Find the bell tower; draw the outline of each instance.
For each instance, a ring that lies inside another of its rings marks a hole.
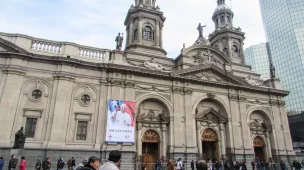
[[[163,48],[162,35],[164,23],[166,19],[158,6],[156,6],[156,0],[135,0],[135,7],[133,4],[130,8],[124,23],[126,27],[126,51],[131,51],[144,53],[153,54],[159,56],[166,56],[166,52]]]
[[[233,20],[234,14],[230,7],[225,4],[225,0],[217,0],[217,5],[218,5],[213,14],[212,19],[215,25],[215,31],[209,35],[209,40],[212,46],[223,52],[224,54],[230,58],[231,58],[232,62],[236,63],[245,64],[244,54],[243,49],[243,45],[245,37],[245,33],[243,32],[242,31],[240,27],[236,28],[233,25]]]

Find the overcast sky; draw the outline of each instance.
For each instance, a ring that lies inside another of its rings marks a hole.
[[[128,10],[133,3],[134,5],[134,0],[1,0],[0,13],[0,32],[13,33],[19,33],[41,38],[59,41],[68,41],[80,44],[102,48],[115,49],[115,38],[118,32],[125,32],[124,20]],[[166,20],[164,27],[164,48],[168,53],[168,57],[175,58],[179,53],[184,42],[188,46],[192,45],[198,36],[197,26],[199,22],[207,26],[204,31],[205,36],[214,31],[214,24],[211,18],[214,10],[217,5],[216,0],[157,0],[156,2],[164,13]],[[226,0],[226,4],[230,6],[234,12],[234,27],[241,27],[246,34],[245,47],[246,47],[266,41],[259,6],[258,0],[230,0]]]

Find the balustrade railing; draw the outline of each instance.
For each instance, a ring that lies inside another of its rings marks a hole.
[[[109,61],[109,54],[111,50],[80,45],[75,43],[67,42],[63,42],[43,39],[21,34],[12,34],[4,33],[0,32],[0,37],[1,37],[11,42],[32,53],[34,53],[51,56],[56,55],[64,57],[68,56],[72,58],[74,57],[76,58],[85,60],[93,62],[107,62],[108,59]]]
[[[79,47],[78,50],[78,56],[85,57],[87,57],[97,59],[103,59],[101,60],[105,59],[106,51],[107,50],[101,49],[103,50],[93,49],[83,48]]]
[[[47,42],[38,40],[32,40],[32,44],[31,48],[34,50],[44,51],[56,53],[60,53],[62,45],[58,43]]]

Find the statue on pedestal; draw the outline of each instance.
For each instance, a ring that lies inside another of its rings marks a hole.
[[[23,127],[21,127],[21,129],[17,131],[15,135],[15,139],[13,148],[16,149],[23,149],[24,147],[25,142],[26,138],[26,134],[23,129]]]
[[[123,42],[123,38],[124,40],[123,36],[123,32],[121,36],[119,32],[115,40],[116,42],[116,50],[121,50]]]

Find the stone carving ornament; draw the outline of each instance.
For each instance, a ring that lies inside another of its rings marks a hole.
[[[200,64],[212,64],[222,66],[222,64],[218,58],[217,58],[212,54],[211,54],[210,50],[205,51],[201,50],[202,51],[198,51],[196,55],[195,54],[194,59],[195,61],[193,62],[196,62]]]
[[[249,83],[250,85],[255,86],[263,86],[264,82],[262,79],[254,77],[250,75],[248,75],[245,79],[245,81]]]
[[[202,141],[215,142],[217,141],[217,135],[214,130],[210,129],[206,129],[206,131],[205,129],[202,135]]]
[[[257,136],[257,138],[256,136],[253,143],[254,145],[254,147],[263,147],[264,145],[263,139],[261,137]]]
[[[145,132],[142,139],[143,142],[159,142],[160,140],[159,136],[156,132],[152,130],[149,130]]]
[[[170,69],[165,68],[161,63],[157,61],[153,58],[150,59],[146,61],[141,64],[137,64],[130,61],[128,61],[128,65],[129,64],[133,66],[144,67],[149,69],[152,70],[167,72],[171,72],[172,71],[171,67]]]

